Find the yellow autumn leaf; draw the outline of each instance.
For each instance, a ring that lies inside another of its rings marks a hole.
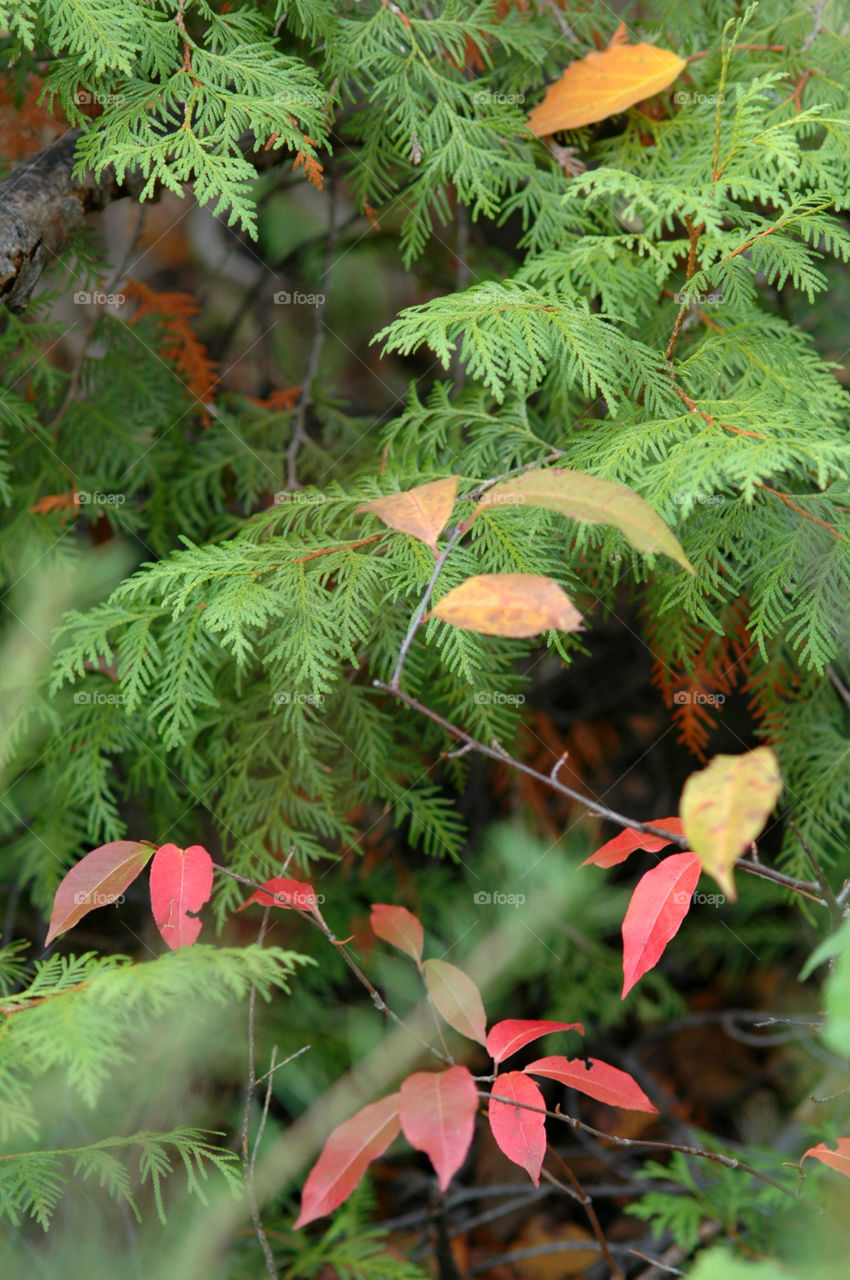
[[[669,50],[644,43],[630,44],[615,43],[603,51],[595,51],[569,65],[559,80],[548,87],[544,99],[530,114],[528,128],[539,138],[564,129],[573,129],[602,120],[635,104],[668,87],[686,67],[686,61]]]
[[[637,550],[650,553],[661,552],[676,561],[691,573],[695,572],[678,540],[652,506],[626,485],[567,469],[547,468],[532,470],[496,485],[485,493],[478,505],[478,511],[488,506],[524,505],[549,509],[581,522],[616,527]]]
[[[436,552],[436,539],[448,521],[455,503],[459,478],[455,475],[440,480],[373,500],[356,507],[356,513],[373,513],[391,528],[408,534],[427,544]]]
[[[733,865],[762,830],[782,790],[782,781],[777,760],[771,748],[761,747],[740,756],[720,755],[711,760],[707,767],[687,778],[680,801],[680,814],[689,846],[697,855],[704,870],[714,878],[729,898],[734,901],[737,897],[732,875]]]
[[[581,615],[564,591],[554,580],[542,575],[524,574],[491,574],[473,576],[446,594],[432,610],[432,615],[459,628],[482,634],[526,639],[550,629],[579,631],[583,622]]]

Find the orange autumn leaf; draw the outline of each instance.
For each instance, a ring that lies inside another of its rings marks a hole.
[[[531,112],[527,127],[538,137],[600,121],[645,99],[669,86],[686,66],[685,60],[668,50],[644,43],[634,45],[614,43],[602,52],[592,51],[584,58],[570,64],[563,73],[560,80],[549,86],[542,103]]]
[[[448,521],[455,503],[458,484],[458,476],[451,476],[409,490],[388,495],[360,505],[356,509],[356,513],[373,513],[391,528],[408,534],[427,544],[436,553],[436,539]]]
[[[38,103],[43,89],[43,80],[35,74],[28,79],[22,98],[18,98],[16,85],[12,83],[12,77],[8,77],[9,82],[0,86],[0,152],[7,161],[24,159],[53,142],[69,127],[65,117],[58,109],[54,115]]]
[[[458,628],[482,634],[526,639],[551,629],[579,631],[583,622],[581,615],[564,591],[554,580],[542,575],[509,573],[473,576],[446,594],[432,610],[432,615]]]
[[[69,508],[73,508],[78,505],[74,491],[64,493],[47,495],[41,498],[28,509],[31,514],[47,514],[54,511]]]
[[[163,338],[160,353],[163,358],[173,362],[187,389],[201,404],[201,418],[205,426],[210,426],[210,416],[204,406],[212,401],[214,390],[218,381],[215,362],[210,359],[205,348],[191,328],[190,319],[200,311],[199,305],[189,294],[174,292],[156,292],[139,280],[128,279],[123,291],[126,297],[139,303],[130,323],[134,325],[145,316],[155,316],[162,326]]]
[[[323,169],[321,163],[306,151],[298,150],[293,165],[293,174],[297,171],[299,166],[303,166],[305,178],[309,181],[319,190],[323,190]],[[311,146],[315,145],[312,139],[305,135],[304,141]]]
[[[244,397],[251,403],[262,409],[276,412],[293,409],[299,400],[302,390],[301,386],[294,386],[287,388],[274,390],[264,400],[249,396]]]

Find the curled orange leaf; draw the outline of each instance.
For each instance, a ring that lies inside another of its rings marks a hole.
[[[668,87],[685,68],[687,62],[671,51],[645,43],[633,44],[614,43],[602,52],[595,51],[569,65],[558,81],[549,86],[542,102],[530,114],[528,128],[538,137],[600,121],[637,103]]]

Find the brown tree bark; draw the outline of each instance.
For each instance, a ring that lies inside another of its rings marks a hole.
[[[43,271],[58,254],[71,235],[83,226],[86,214],[102,209],[113,200],[138,195],[143,185],[142,175],[129,173],[120,184],[111,166],[104,169],[98,180],[90,170],[80,177],[72,180],[75,150],[80,134],[79,130],[69,130],[56,141],[18,164],[0,184],[0,303],[14,312],[24,312]]]

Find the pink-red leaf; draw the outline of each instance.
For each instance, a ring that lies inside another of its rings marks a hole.
[[[137,877],[153,854],[152,846],[133,841],[119,841],[106,844],[92,851],[67,872],[56,890],[45,945],[72,927],[91,910],[113,903]]]
[[[650,852],[657,852],[669,845],[671,841],[661,837],[641,832],[632,828],[627,828],[583,861],[580,865],[593,864],[607,869],[624,861],[638,848]],[[683,822],[678,816],[660,819],[652,819],[651,825],[668,830],[674,835],[683,835]]]
[[[836,1149],[831,1149],[825,1142],[809,1149],[804,1153],[801,1161],[808,1157],[814,1158],[845,1176],[850,1177],[850,1137],[843,1137],[836,1140]]]
[[[669,941],[675,936],[690,907],[693,893],[701,872],[700,860],[694,853],[684,852],[666,857],[638,881],[628,906],[622,926],[624,983],[622,999],[641,977],[656,965]]]
[[[209,853],[201,846],[191,846],[184,850],[173,844],[165,844],[157,850],[151,866],[150,881],[151,904],[156,925],[169,948],[175,949],[194,944],[201,929],[201,920],[186,913],[199,911],[210,897],[213,879],[213,864]]]
[[[583,1035],[585,1030],[581,1023],[568,1024],[554,1021],[540,1020],[508,1019],[495,1024],[488,1034],[486,1042],[487,1051],[496,1063],[500,1063],[526,1045],[543,1036],[552,1032],[576,1029]]]
[[[372,904],[371,915],[371,927],[376,936],[405,952],[420,966],[424,942],[424,931],[421,923],[416,916],[404,907],[380,903]]]
[[[513,1105],[498,1100],[491,1096],[488,1108],[488,1116],[492,1132],[498,1146],[510,1160],[528,1172],[535,1186],[539,1185],[540,1171],[546,1148],[545,1117],[542,1112],[545,1108],[545,1100],[537,1085],[521,1072],[508,1072],[497,1076],[493,1084],[493,1093],[503,1098],[510,1098]],[[531,1111],[524,1108],[529,1107],[540,1107],[542,1111]]]
[[[486,1044],[486,1017],[480,993],[472,979],[456,966],[438,959],[425,960],[422,968],[428,992],[435,1007],[448,1024],[462,1034],[482,1044]]]
[[[318,915],[317,896],[313,887],[309,882],[302,882],[289,878],[275,877],[264,882],[264,890],[256,890],[237,910],[241,910],[255,902],[263,906],[270,906],[311,912]]]
[[[411,1075],[401,1084],[399,1113],[403,1134],[411,1145],[428,1156],[438,1176],[440,1188],[444,1190],[465,1159],[472,1141],[478,1100],[476,1085],[469,1070],[462,1066],[455,1066],[441,1072],[422,1072]]]
[[[364,1107],[330,1133],[319,1158],[307,1178],[302,1192],[301,1211],[294,1225],[298,1229],[331,1212],[347,1199],[360,1181],[369,1163],[380,1156],[400,1132],[399,1106],[400,1094],[396,1093]]]
[[[655,1113],[657,1109],[629,1074],[617,1068],[593,1058],[586,1060],[569,1060],[559,1055],[538,1059],[523,1069],[527,1073],[551,1078],[609,1105]]]

